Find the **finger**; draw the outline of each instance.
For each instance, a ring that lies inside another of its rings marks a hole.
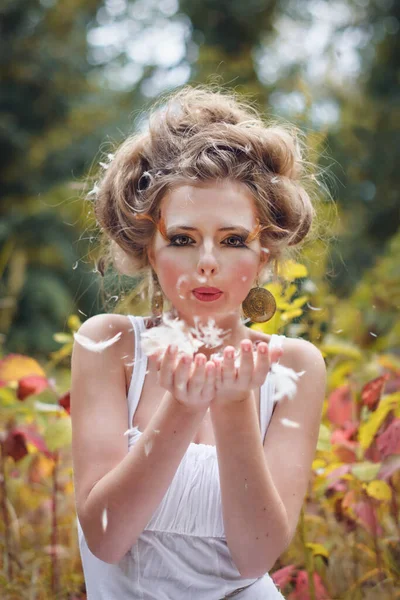
[[[212,363],[214,366],[213,372],[214,376],[215,384],[215,388],[218,393],[221,388],[222,384],[222,359],[218,357],[214,357]]]
[[[243,384],[250,383],[251,379],[252,380],[254,368],[254,361],[252,343],[250,339],[246,339],[241,341],[240,347],[241,351],[240,359],[240,363],[238,371],[238,379],[240,379]]]
[[[148,356],[148,370],[153,373],[156,373],[160,368],[163,356],[165,354],[163,350],[158,350],[152,354]]]
[[[173,375],[177,357],[177,346],[169,345],[162,359],[159,370],[159,381],[162,386],[168,389],[173,385]]]
[[[264,342],[260,342],[257,348],[257,354],[256,365],[254,371],[253,380],[252,382],[254,386],[261,386],[264,382],[269,370],[271,365],[270,354],[268,344]]]
[[[187,390],[187,386],[188,380],[190,373],[193,360],[190,355],[183,355],[180,359],[175,370],[173,377],[173,383],[174,387],[177,391],[177,395],[181,396],[183,391]]]
[[[222,373],[222,383],[230,382],[236,380],[235,356],[235,350],[233,346],[227,346],[224,350],[223,356]]]
[[[208,361],[205,366],[205,379],[203,387],[203,391],[202,393],[203,397],[212,399],[214,397],[216,389],[216,364],[212,361]]]
[[[191,373],[188,385],[188,392],[191,393],[195,392],[199,390],[203,387],[205,377],[206,357],[202,354],[197,354],[193,362],[194,366],[193,373]]]

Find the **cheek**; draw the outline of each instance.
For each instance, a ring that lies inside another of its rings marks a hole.
[[[176,292],[177,283],[183,275],[187,276],[188,270],[184,260],[177,261],[176,258],[160,257],[158,261],[159,275],[159,279],[161,286],[167,294]]]

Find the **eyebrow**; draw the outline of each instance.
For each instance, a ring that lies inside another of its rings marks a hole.
[[[236,226],[227,226],[219,228],[218,231],[229,231],[240,230],[244,235],[248,236],[251,232],[246,228],[240,225]],[[174,231],[180,229],[178,230],[191,231],[199,231],[197,228],[189,226],[183,225],[176,225],[167,229],[167,234],[169,231],[169,234]]]

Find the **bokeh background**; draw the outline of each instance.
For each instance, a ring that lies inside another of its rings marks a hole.
[[[269,285],[279,302],[276,317],[262,330],[307,338],[320,348],[327,362],[329,378],[325,410],[312,481],[296,539],[276,569],[276,579],[290,599],[400,598],[399,492],[400,488],[400,337],[399,68],[400,3],[393,0],[73,0],[2,0],[0,4],[0,275],[1,492],[2,598],[85,598],[85,594],[73,526],[73,493],[70,455],[69,364],[73,335],[82,320],[100,312],[143,310],[128,299],[135,282],[131,279],[101,281],[96,265],[98,233],[88,194],[109,153],[129,134],[144,126],[147,110],[158,95],[188,83],[216,83],[250,98],[266,116],[282,118],[297,125],[304,133],[320,173],[321,198],[317,212],[325,234],[305,248],[302,258],[281,268],[281,281]]]

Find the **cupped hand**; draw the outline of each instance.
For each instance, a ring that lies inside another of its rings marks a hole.
[[[199,353],[193,357],[189,355],[178,355],[176,348],[169,346],[163,355],[156,353],[148,357],[149,363],[149,371],[157,373],[157,379],[159,384],[173,395],[175,399],[187,409],[194,412],[202,410],[209,407],[215,396],[215,378],[216,368],[213,361],[207,361],[206,355]]]
[[[236,349],[232,346],[227,346],[223,352],[223,358],[212,357],[216,366],[215,383],[216,394],[211,406],[223,406],[242,401],[251,394],[252,390],[261,387],[264,382],[272,363],[277,361],[282,354],[282,349],[278,348],[270,349],[267,342],[259,342],[254,353],[251,339],[243,339],[240,345],[240,359],[239,366],[235,366],[235,361],[234,354]]]

